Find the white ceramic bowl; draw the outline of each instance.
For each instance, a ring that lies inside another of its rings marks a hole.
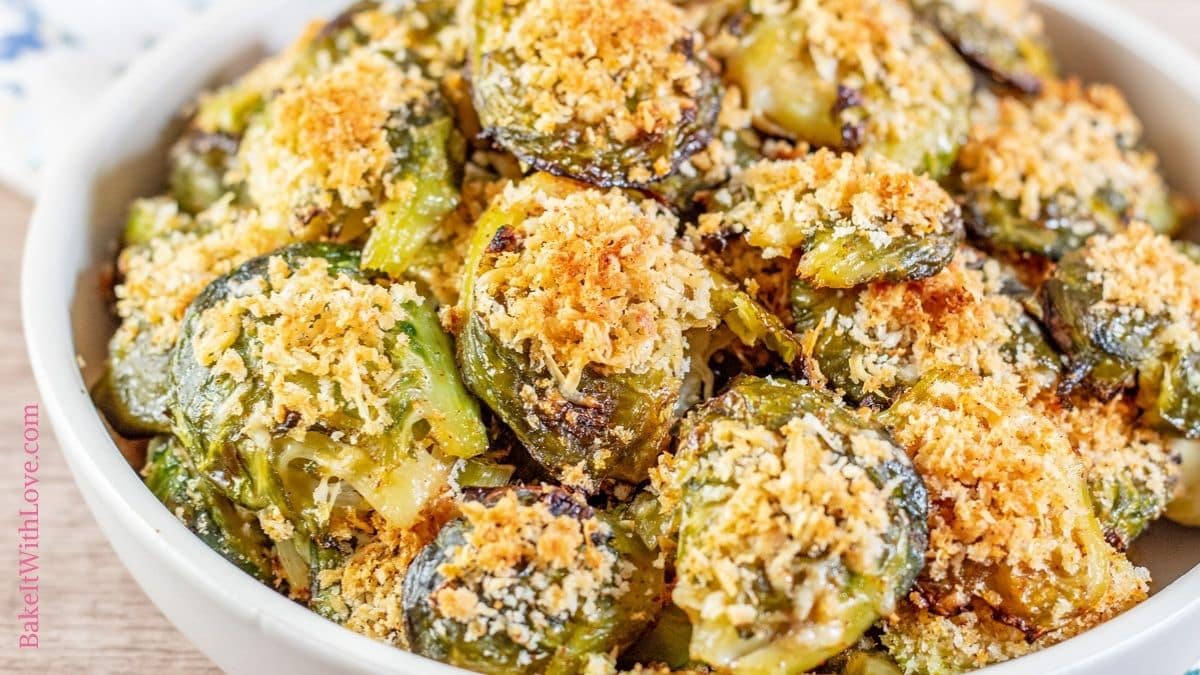
[[[334,15],[345,0],[264,0],[229,3],[201,18],[136,63],[99,104],[82,116],[79,133],[49,168],[27,242],[22,280],[23,316],[30,358],[44,403],[80,490],[122,561],[161,611],[221,668],[234,673],[286,672],[295,674],[341,672],[451,673],[460,671],[384,645],[341,628],[278,595],[223,560],[181,525],[146,489],[110,437],[85,391],[103,357],[112,325],[99,290],[99,270],[111,257],[129,200],[161,188],[166,144],[178,130],[177,112],[201,89],[229,78],[268,51],[280,49],[311,18]],[[1057,50],[1068,71],[1121,85],[1131,98],[1174,184],[1195,197],[1200,194],[1200,61],[1123,11],[1097,0],[1047,0],[1041,3]],[[1146,602],[1102,626],[1055,647],[991,669],[991,673],[1182,673],[1200,654],[1200,533],[1160,522],[1139,544],[1133,556],[1153,571],[1155,594]],[[75,363],[77,353],[89,364],[82,373]]]

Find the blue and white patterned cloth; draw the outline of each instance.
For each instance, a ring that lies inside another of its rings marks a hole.
[[[121,72],[127,62],[155,42],[157,38],[209,4],[212,0],[0,0],[0,181],[32,196],[37,188],[39,170],[43,162],[67,136],[79,113]]]

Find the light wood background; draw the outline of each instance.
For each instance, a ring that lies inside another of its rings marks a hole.
[[[43,421],[40,477],[41,509],[41,649],[17,650],[19,599],[16,587],[16,520],[22,486],[20,443],[23,407],[38,400],[25,355],[19,315],[18,284],[20,252],[31,206],[27,200],[0,187],[0,537],[6,538],[0,549],[0,673],[213,673],[217,669],[165,620],[120,564],[86,508],[62,460],[47,425]],[[1130,7],[1200,52],[1200,0],[1124,0]]]

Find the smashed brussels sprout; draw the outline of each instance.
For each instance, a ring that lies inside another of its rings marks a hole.
[[[710,300],[714,281],[697,256],[681,247],[675,236],[676,219],[651,201],[637,201],[615,189],[602,191],[546,174],[538,174],[501,193],[479,220],[463,281],[457,342],[459,364],[469,387],[515,432],[534,459],[559,477],[570,474],[639,482],[667,443],[682,380],[688,368],[689,330],[715,327]]]
[[[927,277],[940,271],[952,258],[963,236],[960,211],[950,196],[935,183],[881,157],[864,158],[821,150],[802,159],[757,162],[738,174],[725,191],[714,199],[716,208],[700,218],[700,233],[709,237],[741,235],[766,258],[799,256],[796,274],[816,287],[849,288],[877,280],[898,281]]]
[[[1051,396],[1049,401],[1040,401],[1036,406],[1059,424],[1085,465],[1092,505],[1105,532],[1106,539],[1115,549],[1123,551],[1155,520],[1162,515],[1175,490],[1179,475],[1178,457],[1167,438],[1141,424],[1140,414],[1131,396],[1121,396],[1105,402],[1075,395],[1065,405]]]
[[[194,217],[181,212],[178,204],[169,199],[138,200],[133,205],[125,231],[126,246],[117,260],[116,313],[122,322],[109,342],[109,357],[104,374],[92,388],[92,396],[114,428],[125,437],[137,438],[169,433],[171,425],[167,409],[169,395],[168,362],[186,308],[210,281],[244,261],[294,241],[288,230],[262,221],[256,213],[232,206],[228,196]]]
[[[574,0],[471,0],[474,23],[470,60],[474,100],[485,135],[535,169],[574,178],[601,186],[641,186],[671,176],[680,162],[705,146],[712,137],[721,100],[719,83],[706,56],[699,51],[699,38],[683,25],[681,10],[665,0]]]
[[[792,0],[778,3],[748,3],[738,45],[727,61],[727,78],[741,88],[748,107],[763,130],[837,150],[879,153],[914,171],[940,177],[948,171],[967,132],[973,80],[969,69],[937,31],[916,19],[905,0]]]
[[[1105,535],[1090,502],[1084,466],[1054,420],[1030,406],[1018,389],[1000,379],[981,377],[962,368],[934,369],[906,392],[882,418],[908,450],[930,493],[930,547],[916,591],[887,623],[884,642],[909,672],[956,672],[1022,653],[1006,654],[999,647],[1009,643],[1049,645],[1093,625],[1145,598],[1146,586],[1143,574],[1105,542]],[[994,637],[967,639],[975,629],[994,633]]]
[[[1170,234],[1179,224],[1167,186],[1157,170],[1155,153],[1143,149],[1141,124],[1117,88],[1105,85],[1084,85],[1075,80],[1048,82],[1040,96],[1030,101],[1012,97],[1000,99],[996,113],[985,115],[974,125],[958,160],[958,177],[965,199],[964,217],[972,234],[989,248],[1037,254],[1055,259],[1080,246],[1092,234],[1117,232],[1133,219],[1148,222],[1158,231]]]
[[[244,181],[246,198],[265,213],[283,220],[301,238],[327,237],[343,241],[356,240],[369,231],[362,258],[363,267],[399,278],[458,203],[465,144],[438,83],[421,68],[422,43],[413,43],[407,10],[391,13],[365,8],[345,16],[343,25],[314,44],[329,42],[336,54],[317,58],[309,76],[284,78],[275,93],[246,127],[232,172]],[[358,39],[371,34],[387,37],[358,43]],[[349,30],[350,38],[335,37]]]
[[[803,673],[850,646],[881,616],[889,614],[906,593],[921,568],[926,542],[926,501],[924,487],[905,454],[873,420],[842,406],[831,394],[791,381],[746,377],[735,379],[727,392],[695,409],[683,423],[678,451],[663,464],[659,488],[666,502],[675,504],[679,532],[673,600],[692,619],[690,657],[736,673]]]
[[[193,468],[186,452],[173,436],[159,436],[150,442],[147,452],[147,459],[141,473],[151,492],[190,529],[198,535],[207,545],[246,572],[267,584],[275,585],[277,564],[272,542],[263,531],[254,513],[233,503]]]
[[[409,526],[444,488],[454,459],[482,454],[487,442],[477,407],[458,379],[449,342],[431,309],[409,285],[374,283],[360,271],[357,251],[336,245],[310,244],[290,247],[248,262],[213,282],[189,307],[170,365],[174,428],[197,469],[228,496],[249,509],[273,508],[304,537],[323,545],[345,535],[342,522],[364,503],[397,527]]]
[[[411,564],[404,582],[403,600],[411,646],[417,653],[482,673],[524,673],[567,674],[580,672],[590,653],[609,653],[628,645],[656,617],[664,591],[664,572],[652,554],[620,520],[587,505],[581,495],[561,488],[528,486],[498,489],[467,498],[461,505],[463,517],[448,524]]]
[[[810,380],[826,383],[854,402],[881,408],[930,370],[945,364],[958,364],[982,375],[1009,380],[1032,395],[1053,386],[1058,376],[1059,358],[1024,307],[1034,296],[999,262],[964,246],[945,270],[929,278],[905,283],[877,283],[856,291],[819,290],[797,278],[791,285],[792,316],[804,346]]]
[[[910,0],[920,16],[929,21],[940,30],[962,55],[1000,84],[1012,87],[1026,94],[1036,94],[1041,90],[1043,80],[1054,77],[1058,68],[1050,52],[1041,17],[1031,9],[1026,0]]]
[[[1051,334],[1070,359],[1069,375],[1063,385],[1069,389],[1083,383],[1106,398],[1137,383],[1138,401],[1151,425],[1192,438],[1200,435],[1200,267],[1164,236],[1155,234],[1148,226],[1136,222],[1120,234],[1093,237],[1083,248],[1064,256],[1040,291],[1044,312]]]

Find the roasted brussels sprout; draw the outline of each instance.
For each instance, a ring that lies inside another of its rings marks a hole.
[[[459,516],[453,499],[438,500],[415,524],[405,527],[396,527],[377,514],[371,514],[359,536],[360,541],[348,555],[335,551],[331,557],[326,549],[316,549],[328,559],[323,566],[309,566],[314,590],[308,606],[323,616],[352,630],[405,649],[409,648],[403,605],[403,582],[411,562],[435,537],[444,524]]]
[[[1064,406],[1054,396],[1036,405],[1061,427],[1085,465],[1091,502],[1109,543],[1118,550],[1124,551],[1151,523],[1162,515],[1174,492],[1179,475],[1178,457],[1172,450],[1168,440],[1153,430],[1140,426],[1139,412],[1130,397],[1118,397],[1106,402],[1076,396]]]
[[[781,3],[749,3],[738,46],[727,60],[727,78],[741,88],[747,105],[763,130],[839,150],[879,153],[912,170],[940,177],[948,171],[967,131],[973,81],[970,70],[940,35],[915,17],[904,0],[793,0]]]
[[[953,256],[962,237],[962,223],[958,206],[933,180],[918,176],[881,157],[863,158],[821,150],[803,159],[757,162],[735,176],[727,191],[715,198],[717,208],[701,217],[699,229],[703,235],[740,234],[766,258],[800,256],[796,274],[816,287],[849,288],[877,280],[899,281],[930,276],[941,270]]]
[[[411,564],[404,582],[403,600],[411,646],[417,653],[480,673],[580,673],[589,653],[611,653],[629,644],[656,617],[664,590],[664,572],[652,553],[618,519],[588,506],[580,495],[561,488],[528,486],[498,489],[462,503],[463,517],[448,524]]]
[[[188,309],[170,365],[174,428],[198,470],[236,502],[251,509],[276,508],[301,536],[323,545],[339,538],[342,521],[357,514],[364,503],[396,527],[411,526],[445,487],[454,459],[476,456],[485,450],[486,438],[476,404],[462,386],[455,371],[450,343],[432,310],[408,284],[380,285],[363,276],[355,250],[326,243],[292,246],[248,262],[210,284]]]
[[[1033,297],[1002,264],[970,248],[963,247],[946,269],[931,278],[899,284],[877,283],[853,292],[818,289],[796,278],[791,284],[792,316],[803,344],[810,380],[827,384],[853,401],[876,407],[883,406],[930,370],[945,364],[958,364],[982,375],[1007,379],[1032,395],[1053,386],[1058,374],[1059,358],[1023,305]]]
[[[880,616],[889,614],[920,572],[926,541],[925,489],[905,454],[873,420],[844,407],[829,393],[787,380],[744,377],[733,380],[728,391],[693,411],[683,423],[677,453],[663,463],[658,484],[663,501],[674,506],[679,529],[673,601],[691,618],[690,657],[736,673],[803,673],[853,644]]]
[[[1032,101],[1006,97],[999,102],[997,111],[974,125],[958,160],[958,177],[966,202],[964,215],[970,232],[992,249],[1033,253],[1055,259],[1080,246],[1091,234],[1119,232],[1131,220],[1147,221],[1159,232],[1170,233],[1179,225],[1169,191],[1157,170],[1155,154],[1142,148],[1142,126],[1118,90],[1108,85],[1083,85],[1075,80],[1047,83],[1041,95]]]
[[[1053,338],[1070,358],[1070,374],[1063,384],[1068,389],[1084,383],[1107,398],[1135,382],[1139,385],[1138,402],[1146,411],[1148,422],[1159,428],[1192,437],[1200,436],[1200,352],[1200,266],[1184,255],[1164,236],[1155,234],[1148,226],[1136,222],[1120,234],[1093,237],[1084,247],[1065,256],[1040,291],[1044,313]]]
[[[254,513],[235,504],[222,494],[191,466],[186,452],[174,437],[160,436],[150,442],[142,475],[152,493],[190,529],[194,532],[211,548],[249,574],[268,584],[276,584],[276,558],[271,541],[263,531]]]
[[[1200,527],[1200,441],[1181,439],[1174,439],[1172,443],[1172,449],[1180,459],[1180,479],[1173,497],[1165,511],[1166,516],[1174,521],[1187,526]]]
[[[1031,9],[1026,0],[910,0],[919,15],[929,21],[940,30],[962,55],[999,83],[1029,94],[1038,94],[1043,80],[1055,76],[1057,69],[1054,59],[1050,52],[1041,17]]]
[[[474,28],[470,61],[474,101],[485,135],[533,168],[603,186],[640,186],[668,177],[682,160],[704,147],[711,140],[721,102],[719,82],[697,46],[698,37],[685,27],[680,9],[663,0],[630,0],[612,3],[605,0],[472,0]]]
[[[675,238],[676,219],[651,201],[636,201],[617,190],[601,191],[546,174],[538,174],[498,195],[478,222],[465,273],[458,314],[458,358],[465,382],[517,435],[534,459],[558,476],[582,472],[592,479],[642,480],[666,444],[682,379],[688,368],[689,330],[715,327],[711,304],[714,281],[697,256],[683,248]]]
[[[249,125],[242,140],[233,173],[244,180],[247,199],[270,217],[281,218],[299,238],[328,237],[344,241],[356,240],[370,229],[362,260],[365,267],[399,277],[457,203],[465,143],[456,128],[449,104],[443,98],[436,82],[408,60],[409,51],[389,49],[386,40],[353,47],[332,64],[307,77],[289,77]]]
[[[933,370],[905,393],[882,418],[908,450],[930,493],[930,546],[916,592],[888,623],[884,641],[908,672],[956,672],[1014,655],[1003,650],[1008,643],[1050,645],[1140,601],[1146,594],[1145,576],[1105,542],[1105,534],[1090,505],[1085,469],[1055,421],[1028,405],[1025,395],[1003,379],[983,378],[960,367]]]
[[[167,413],[168,388],[168,355],[177,338],[181,319],[189,303],[210,281],[245,260],[282,246],[293,239],[286,230],[261,221],[255,213],[232,207],[227,197],[194,218],[180,212],[175,202],[165,199],[135,201],[124,234],[127,245],[116,262],[121,281],[116,287],[116,312],[122,323],[109,342],[109,359],[104,373],[91,392],[113,427],[125,437],[136,438],[168,433],[171,425]]]

